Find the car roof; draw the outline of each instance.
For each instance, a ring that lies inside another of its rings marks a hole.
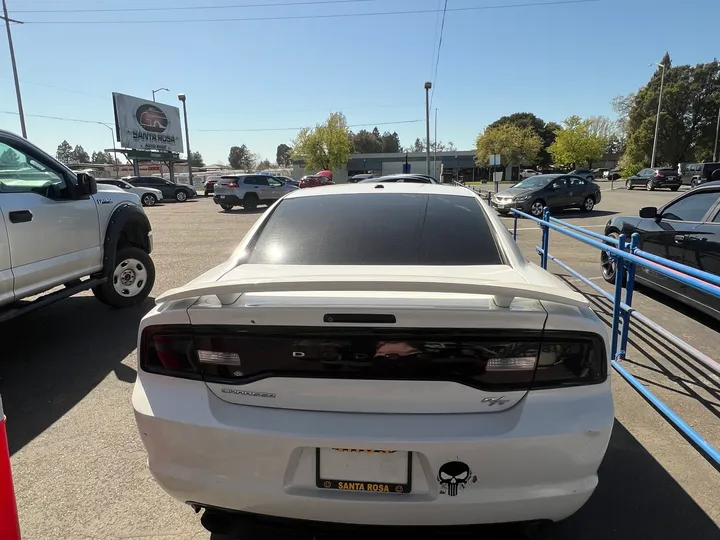
[[[342,194],[350,196],[354,194],[381,193],[429,194],[432,195],[454,195],[458,196],[479,198],[474,192],[467,188],[447,185],[426,183],[385,183],[381,184],[371,183],[359,183],[355,184],[338,184],[318,187],[311,190],[294,190],[283,198],[288,199],[300,197],[304,197]],[[384,186],[382,188],[378,187],[380,185]]]

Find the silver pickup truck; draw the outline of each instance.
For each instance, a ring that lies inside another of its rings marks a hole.
[[[225,175],[218,180],[214,188],[214,202],[226,211],[230,211],[237,206],[241,206],[247,210],[253,210],[260,205],[270,205],[291,191],[299,188],[268,175],[254,174],[244,174],[242,175]]]
[[[101,302],[116,307],[128,307],[143,301],[153,289],[155,270],[150,254],[152,250],[152,230],[138,195],[110,185],[99,185],[90,174],[74,172],[40,149],[19,136],[0,130],[0,154],[5,158],[0,170],[0,322],[90,289]],[[25,300],[35,297],[30,303]]]

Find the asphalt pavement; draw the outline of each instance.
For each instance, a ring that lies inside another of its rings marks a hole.
[[[83,294],[0,326],[4,348],[0,360],[0,371],[23,539],[209,539],[194,511],[163,493],[147,471],[144,450],[137,434],[131,406],[132,386],[136,376],[137,324],[159,293],[181,285],[226,259],[262,211],[223,213],[207,198],[181,204],[169,203],[146,209],[154,228],[157,277],[152,297],[143,305],[129,310],[114,310],[97,302],[90,294]],[[600,471],[600,485],[588,504],[566,522],[555,525],[548,537],[554,540],[720,538],[720,474],[619,377],[615,376],[616,422],[611,445]],[[628,354],[627,366],[712,443],[719,447],[720,384],[679,352],[643,329],[631,335],[635,347]],[[655,295],[640,291],[635,300],[641,311],[708,354],[720,358],[720,327],[714,322]],[[617,190],[603,192],[603,201],[592,214],[567,213],[557,216],[599,231],[613,213],[635,214],[640,206],[659,205],[676,195],[671,193]],[[602,285],[596,250],[552,235],[550,252]],[[538,260],[533,249],[540,236],[534,224],[520,224],[518,242],[531,260]],[[608,321],[606,301],[591,297],[600,315]]]

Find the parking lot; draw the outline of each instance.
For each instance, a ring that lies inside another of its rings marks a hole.
[[[151,299],[135,310],[111,310],[86,293],[0,326],[4,347],[0,368],[23,539],[208,539],[192,509],[167,497],[147,472],[143,447],[137,434],[131,406],[132,387],[136,374],[136,325],[159,293],[184,283],[226,259],[262,211],[224,213],[207,198],[180,204],[165,204],[147,209],[154,231],[157,278]],[[718,538],[720,474],[621,378],[615,375],[616,422],[611,445],[601,469],[599,488],[582,511],[553,529],[552,539],[639,539]],[[652,333],[638,328],[630,334],[633,345],[626,362],[628,369],[716,447],[720,446],[720,381]],[[718,357],[720,324],[641,288],[636,294],[634,307],[710,356]],[[603,200],[593,213],[565,212],[555,216],[601,233],[611,214],[636,214],[640,206],[660,206],[676,193],[614,190],[602,182]],[[598,251],[551,232],[550,252],[600,285],[605,285],[600,275]],[[533,223],[519,223],[518,242],[529,259],[538,261],[534,248],[541,236]],[[610,303],[594,294],[589,296],[597,312],[609,323]],[[570,285],[579,285],[576,279],[565,277]],[[502,218],[511,229],[512,218]],[[561,273],[551,262],[548,269]]]

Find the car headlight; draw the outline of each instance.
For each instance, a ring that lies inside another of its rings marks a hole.
[[[531,195],[527,195],[525,196],[521,196],[516,198],[516,202],[524,202],[530,199],[531,197]]]

